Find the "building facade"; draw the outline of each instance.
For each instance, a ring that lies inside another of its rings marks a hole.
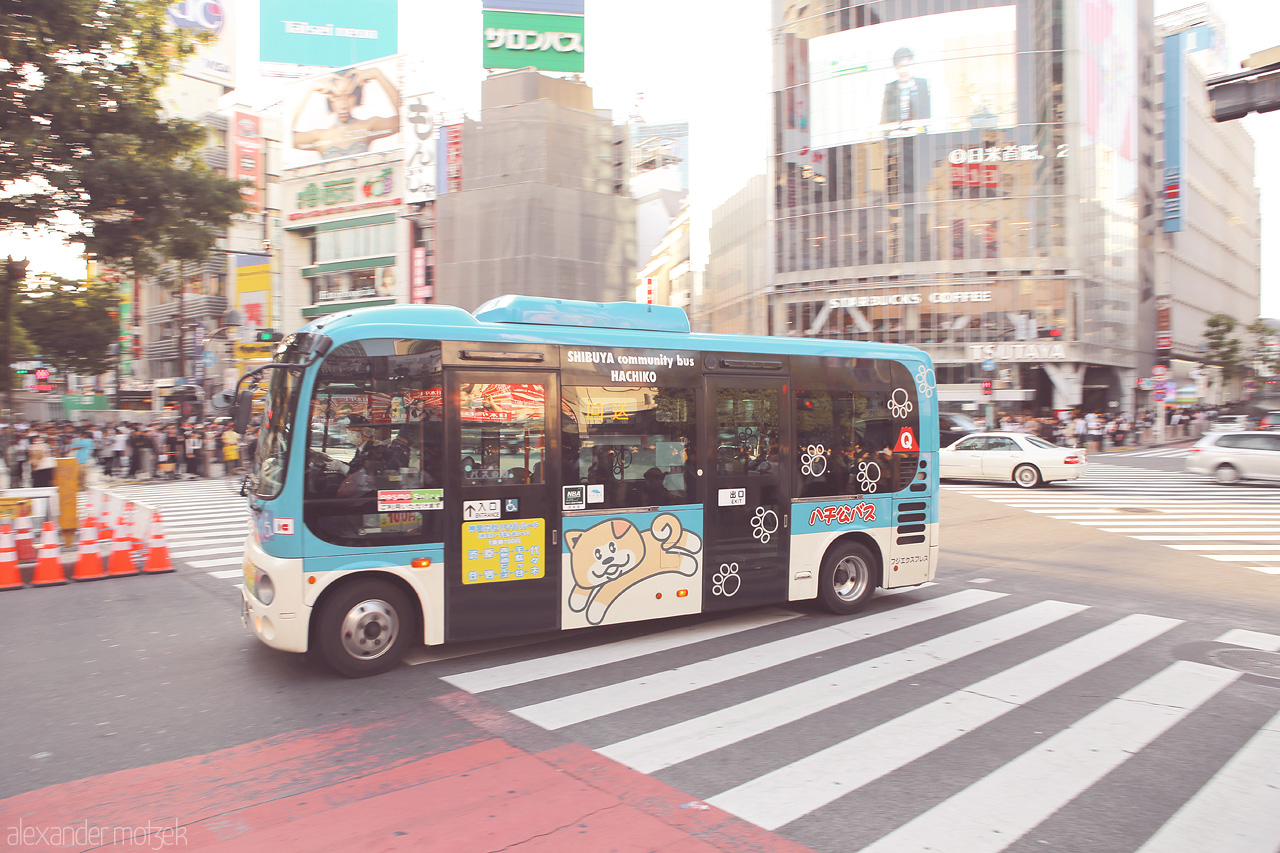
[[[1157,306],[1153,340],[1159,357],[1167,363],[1178,402],[1221,403],[1242,396],[1242,390],[1223,383],[1218,372],[1201,365],[1206,321],[1215,314],[1229,315],[1243,328],[1261,315],[1260,200],[1254,181],[1255,145],[1240,122],[1214,122],[1204,80],[1229,72],[1223,26],[1207,5],[1199,4],[1155,19],[1162,47],[1157,57],[1162,105],[1163,220],[1157,243],[1156,270]],[[1238,330],[1236,335],[1246,340],[1250,337]]]
[[[630,299],[635,275],[635,207],[628,188],[629,157],[625,127],[614,127],[608,111],[593,109],[591,88],[577,80],[548,77],[528,69],[491,75],[482,85],[481,120],[462,123],[461,186],[437,199],[436,301],[470,310],[490,299],[509,293],[588,300],[616,301]]]
[[[770,334],[767,290],[769,265],[767,256],[769,203],[768,182],[763,174],[751,178],[745,186],[712,212],[709,231],[709,253],[701,290],[695,295],[692,322],[697,330],[741,334]]]
[[[1006,411],[1134,409],[1136,382],[1154,363],[1154,341],[1136,331],[1155,312],[1154,251],[1158,223],[1154,43],[1150,0],[1013,0],[995,6],[986,0],[868,0],[775,0],[774,144],[770,160],[770,326],[772,333],[900,342],[931,352],[943,401],[963,405],[991,403]],[[982,382],[992,381],[994,394],[983,396]]]
[[[643,267],[651,260],[656,248],[688,201],[689,189],[689,128],[687,123],[646,124],[637,120],[628,124],[631,151],[630,188],[636,207],[635,259],[638,267]]]

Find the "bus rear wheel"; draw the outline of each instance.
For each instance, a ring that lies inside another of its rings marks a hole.
[[[398,664],[409,642],[413,620],[413,612],[406,596],[395,586],[383,580],[370,579],[357,581],[338,591],[324,602],[318,611],[316,629],[316,646],[327,665],[337,673],[349,678],[367,677],[387,671]]]
[[[878,563],[869,550],[859,542],[844,542],[835,544],[824,558],[819,578],[819,600],[826,609],[838,615],[849,615],[860,609],[873,595],[877,585]]]

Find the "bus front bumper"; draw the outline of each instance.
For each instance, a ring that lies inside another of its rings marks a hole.
[[[302,563],[300,559],[275,558],[266,554],[251,534],[245,548],[244,567],[245,582],[242,588],[241,619],[263,643],[278,650],[301,653],[308,650],[308,627],[311,607],[303,602],[301,581]],[[263,575],[269,578],[274,594],[265,604],[258,596],[267,597],[259,582]]]

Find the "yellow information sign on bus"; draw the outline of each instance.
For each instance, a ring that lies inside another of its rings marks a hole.
[[[462,575],[464,584],[473,584],[541,578],[545,576],[544,531],[544,518],[469,522],[462,525]]]

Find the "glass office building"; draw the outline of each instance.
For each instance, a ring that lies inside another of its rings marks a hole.
[[[1135,332],[1153,316],[1152,258],[1157,216],[1150,0],[775,0],[774,133],[771,161],[771,333],[899,342],[926,348],[934,358],[944,403],[989,403],[1010,412],[1076,408],[1133,410],[1135,381],[1154,361],[1153,342]],[[994,394],[982,396],[982,381],[993,381]]]

